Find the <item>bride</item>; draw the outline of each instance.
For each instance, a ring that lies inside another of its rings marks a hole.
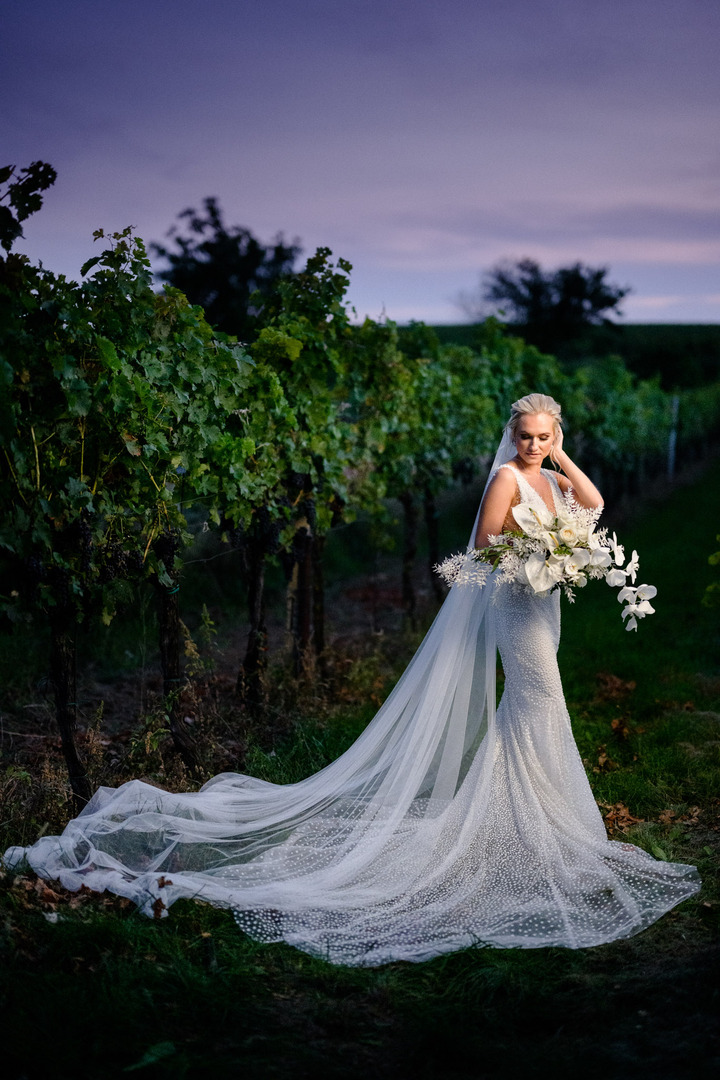
[[[60,837],[43,837],[30,848],[11,848],[5,855],[6,866],[25,865],[70,889],[108,890],[131,899],[148,915],[163,915],[178,897],[194,898],[231,909],[240,928],[259,941],[283,941],[335,963],[373,965],[399,960],[420,961],[467,946],[583,948],[634,935],[700,888],[697,872],[692,866],[657,861],[632,844],[609,841],[573,738],[556,660],[560,628],[559,591],[534,596],[493,576],[482,590],[454,585],[417,653],[382,708],[355,743],[335,762],[299,783],[279,786],[233,772],[216,776],[197,793],[171,794],[140,781],[100,790]],[[486,546],[489,537],[517,527],[510,510],[520,502],[557,511],[568,490],[583,507],[601,506],[600,493],[564,451],[559,404],[546,395],[531,394],[514,403],[470,538],[474,546]],[[496,710],[495,675],[498,648],[505,673],[504,693]],[[565,475],[541,468],[549,455]]]

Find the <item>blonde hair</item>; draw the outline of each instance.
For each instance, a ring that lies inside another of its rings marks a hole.
[[[553,423],[553,432],[556,436],[562,427],[561,406],[551,396],[539,393],[531,393],[515,401],[511,406],[511,414],[505,429],[514,443],[521,424],[525,417],[543,414],[550,416]],[[555,462],[551,452],[550,458]]]

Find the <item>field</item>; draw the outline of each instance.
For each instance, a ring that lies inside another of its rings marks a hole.
[[[560,664],[575,734],[610,831],[667,859],[695,863],[704,879],[703,891],[636,938],[587,951],[472,949],[422,965],[393,964],[376,970],[337,969],[283,946],[259,946],[240,935],[228,914],[184,901],[163,921],[149,922],[124,902],[105,895],[69,894],[31,876],[5,874],[0,885],[2,968],[0,1002],[6,1033],[2,1053],[8,1076],[87,1079],[124,1077],[409,1077],[454,1080],[500,1076],[701,1079],[715,1074],[720,1056],[717,1025],[720,834],[720,688],[718,611],[701,606],[702,591],[714,574],[706,559],[715,548],[716,523],[707,517],[708,496],[720,483],[717,458],[700,475],[650,504],[622,526],[624,542],[640,551],[642,579],[658,585],[657,614],[626,635],[612,591],[597,583],[564,609]],[[389,626],[369,644],[344,633],[345,683],[332,699],[303,705],[286,725],[244,736],[240,756],[246,767],[270,778],[292,778],[322,765],[355,736],[408,658],[416,638]],[[33,762],[6,752],[3,797],[3,838],[11,843],[28,785],[23,772],[56,780],[52,738],[47,736]],[[98,721],[96,734],[107,756],[117,755],[119,776],[130,767],[143,739],[123,740],[117,727]],[[334,587],[339,598],[364,594],[367,570],[336,555],[345,582]],[[150,739],[145,759],[134,759],[146,774],[164,767]],[[207,728],[218,741],[231,729],[226,715]],[[21,711],[24,682],[18,676],[9,715]],[[130,663],[114,688],[131,685],[134,673]],[[63,807],[43,804],[55,828]],[[224,657],[220,649],[215,676],[222,683]],[[292,697],[286,684],[277,693]]]

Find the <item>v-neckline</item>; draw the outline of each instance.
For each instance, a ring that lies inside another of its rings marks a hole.
[[[511,462],[505,463],[511,467],[516,474],[541,500],[548,511],[554,515],[557,513],[557,509],[552,484],[550,479],[541,468],[539,475],[543,478],[548,486],[549,495],[552,501],[552,507],[548,504],[541,492],[534,488],[532,484],[525,478],[524,473]]]

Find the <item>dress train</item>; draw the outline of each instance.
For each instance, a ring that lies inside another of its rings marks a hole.
[[[43,837],[29,849],[9,849],[4,859],[9,866],[24,860],[39,874],[75,890],[82,885],[132,898],[147,915],[163,914],[175,899],[188,896],[233,909],[239,927],[261,941],[284,941],[336,963],[370,966],[398,960],[420,961],[474,944],[502,947],[593,946],[636,934],[700,888],[693,866],[658,861],[634,845],[609,841],[572,734],[556,659],[560,633],[560,593],[538,596],[492,581],[481,592],[454,587],[410,666],[374,720],[345,755],[300,784],[280,786],[232,773],[217,776],[196,793],[174,795],[135,780],[117,789],[102,788],[60,837]],[[505,671],[504,694],[495,713],[494,666],[498,646]],[[516,471],[521,500],[531,503],[541,498]],[[548,472],[556,507],[562,495]]]

